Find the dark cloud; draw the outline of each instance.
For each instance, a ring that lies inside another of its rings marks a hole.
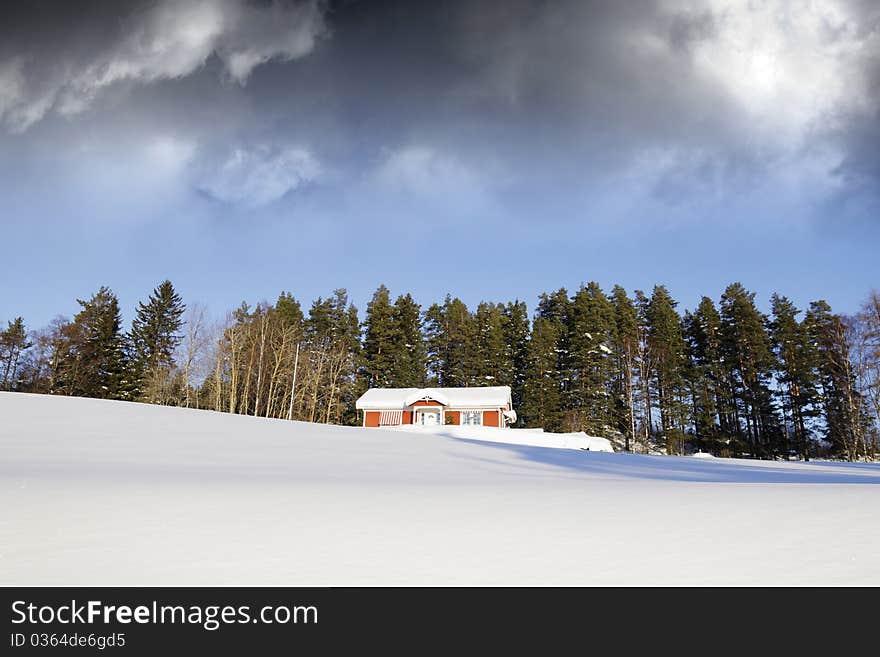
[[[737,193],[785,170],[815,177],[859,176],[877,182],[878,10],[876,3],[841,0],[824,4],[662,1],[610,2],[520,0],[429,2],[246,2],[242,0],[151,1],[130,3],[106,2],[5,4],[0,22],[0,115],[9,130],[63,133],[74,125],[112,134],[163,133],[193,144],[195,170],[219,169],[232,153],[304,152],[324,174],[340,180],[360,177],[391,162],[426,162],[431,171],[475,171],[512,196],[529,188],[608,188],[616,177],[634,181],[671,205],[690,195]],[[412,152],[432,153],[419,160]]]
[[[876,241],[880,174],[880,35],[876,0],[637,0],[622,2],[579,0],[390,1],[226,0],[65,1],[0,3],[0,212],[9,271],[27,271],[29,282],[3,295],[0,315],[51,314],[102,284],[113,284],[130,305],[163,276],[221,309],[274,290],[294,288],[304,299],[326,294],[328,286],[347,285],[363,302],[381,281],[433,301],[449,290],[478,299],[527,295],[592,278],[631,289],[663,282],[693,300],[740,279],[767,298],[773,289],[840,297],[850,309],[877,277]]]
[[[81,13],[71,17],[69,8],[59,10],[58,15],[48,17],[47,5],[35,4],[30,15],[9,15],[6,22],[8,34],[0,61],[0,121],[13,131],[24,131],[50,113],[75,114],[88,109],[99,94],[121,85],[147,84],[187,77],[200,70],[211,57],[220,61],[227,76],[242,85],[256,67],[272,60],[292,60],[308,54],[324,31],[323,6],[315,0],[251,4],[242,0],[161,0],[153,3],[112,6],[66,3],[80,8]]]

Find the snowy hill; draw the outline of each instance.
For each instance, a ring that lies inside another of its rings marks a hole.
[[[614,452],[610,441],[602,437],[590,436],[583,432],[571,433],[548,433],[540,429],[514,429],[483,426],[467,426],[455,425],[435,426],[399,425],[392,427],[388,427],[384,430],[397,430],[422,435],[431,434],[451,438],[514,445],[568,449],[575,449],[599,452]]]
[[[783,463],[632,455],[519,445],[434,433],[325,426],[182,409],[84,399],[0,393],[0,584],[256,584],[301,585],[462,584],[880,584],[880,466],[875,464]]]

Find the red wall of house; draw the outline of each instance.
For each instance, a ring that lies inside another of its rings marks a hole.
[[[411,406],[415,407],[424,406],[438,406],[439,404],[438,402],[434,401],[429,401],[421,400],[412,404]]]
[[[483,426],[500,427],[500,411],[492,411],[484,411],[482,419]],[[365,427],[379,427],[380,411],[365,411]],[[448,425],[460,425],[460,411],[444,411],[444,423]],[[402,424],[412,424],[414,420],[413,411],[406,410],[402,412]],[[415,406],[423,406],[436,405],[428,402],[420,401],[412,405]]]

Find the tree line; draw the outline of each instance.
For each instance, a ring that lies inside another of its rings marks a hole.
[[[565,288],[541,295],[532,317],[523,301],[482,302],[472,309],[452,295],[423,309],[408,293],[393,298],[385,285],[375,290],[362,319],[343,288],[313,301],[306,311],[290,292],[282,292],[274,303],[242,304],[219,322],[211,322],[203,305],[186,306],[170,281],[162,282],[137,306],[129,329],[124,331],[118,298],[105,286],[84,301],[73,318],[59,317],[43,329],[28,332],[22,317],[14,318],[0,334],[0,373],[3,390],[81,396],[183,406],[264,417],[356,425],[355,399],[369,387],[510,385],[519,425],[557,432],[581,431],[610,438],[626,451],[683,453],[698,450],[721,456],[875,459],[880,435],[880,294],[872,292],[856,315],[838,315],[821,299],[800,310],[788,297],[772,295],[769,315],[759,311],[754,295],[737,282],[726,287],[718,302],[704,296],[696,308],[682,312],[666,288],[659,284],[648,294],[615,286],[608,294],[594,281],[569,294]]]

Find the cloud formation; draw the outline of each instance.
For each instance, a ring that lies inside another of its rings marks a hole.
[[[107,126],[178,136],[198,144],[199,153],[219,153],[197,178],[201,189],[213,198],[240,204],[247,195],[265,204],[287,193],[253,191],[259,185],[229,179],[229,193],[215,186],[225,165],[248,179],[247,170],[311,171],[311,165],[284,164],[276,154],[298,144],[342,187],[375,181],[383,193],[430,203],[476,207],[474,199],[496,196],[519,212],[530,205],[543,216],[597,217],[609,207],[634,208],[636,198],[652,204],[650,212],[690,210],[691,216],[708,215],[701,207],[759,194],[802,204],[850,190],[845,181],[857,181],[863,194],[875,194],[880,178],[880,4],[867,0],[643,0],[616,3],[584,0],[452,0],[445,3],[247,0],[162,0],[121,12],[114,2],[83,17],[72,11],[51,21],[23,15],[17,31],[0,25],[0,121],[19,132],[52,111],[77,117],[72,131],[88,124],[98,134]],[[266,190],[295,189],[313,176],[270,174]],[[294,65],[258,67],[265,61],[300,58]],[[142,85],[164,79],[178,79],[174,85]],[[243,144],[278,145],[265,152]],[[94,103],[100,94],[114,102]]]
[[[321,166],[309,151],[300,147],[281,148],[263,145],[248,148],[240,147],[234,148],[223,158],[216,162],[205,165],[197,183],[199,189],[214,199],[226,203],[248,207],[257,207],[276,201],[289,192],[318,179],[321,173]]]
[[[479,176],[455,158],[439,152],[435,149],[423,146],[411,145],[388,153],[376,169],[376,175],[379,182],[393,189],[424,196],[442,195],[453,189],[460,189],[469,185]]]
[[[434,299],[459,285],[475,294],[531,293],[593,277],[633,288],[660,281],[683,290],[701,284],[700,294],[750,273],[754,283],[785,289],[845,290],[853,301],[878,274],[876,252],[880,212],[880,4],[875,0],[454,0],[427,3],[405,0],[31,0],[0,4],[0,213],[12,267],[46,275],[46,290],[91,265],[89,285],[112,269],[168,276],[156,259],[196,272],[213,271],[212,284],[235,301],[296,277],[305,290],[328,282],[375,287],[381,278],[420,284]],[[424,277],[427,250],[454,263],[445,277]],[[99,251],[119,255],[115,266],[90,255]],[[242,244],[242,221],[272,229],[250,231]],[[22,286],[21,301],[37,296]]]
[[[705,28],[681,39],[698,74],[717,81],[751,120],[782,138],[796,137],[817,129],[819,121],[833,124],[844,115],[874,109],[877,101],[865,75],[873,59],[880,54],[880,31],[870,25],[858,4],[842,1],[820,2],[722,2],[718,0],[674,3],[680,25],[701,24]]]
[[[67,61],[42,61],[39,50],[20,51],[0,63],[0,121],[13,132],[22,132],[53,110],[63,115],[79,113],[91,105],[97,95],[110,86],[123,83],[144,84],[159,80],[182,78],[201,68],[212,55],[218,57],[231,80],[243,85],[255,67],[271,60],[291,60],[308,54],[325,30],[322,4],[317,0],[260,4],[239,0],[161,0],[124,16],[115,28],[100,36],[101,40],[87,52],[79,51]]]

